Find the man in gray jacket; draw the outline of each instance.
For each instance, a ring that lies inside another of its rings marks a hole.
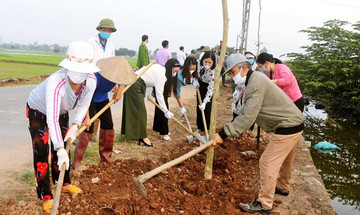
[[[263,214],[269,214],[272,208],[274,194],[288,195],[289,191],[291,174],[291,168],[295,153],[295,150],[304,127],[302,114],[287,95],[269,79],[263,74],[256,71],[252,71],[249,62],[245,56],[241,54],[233,54],[227,58],[227,69],[237,86],[242,84],[246,85],[244,102],[237,116],[232,123],[227,123],[219,133],[215,134],[214,141],[214,145],[220,144],[228,137],[238,136],[250,127],[254,121],[265,131],[273,133],[268,144],[261,157],[259,162],[260,174],[260,188],[257,200],[249,204],[240,203],[240,207],[244,210],[251,213],[259,212]]]

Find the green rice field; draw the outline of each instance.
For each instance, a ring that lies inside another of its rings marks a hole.
[[[18,78],[29,78],[36,77],[42,75],[49,75],[61,68],[57,66],[65,57],[65,54],[39,53],[28,52],[20,51],[15,51],[11,52],[7,50],[0,50],[0,79],[5,79],[13,77]],[[129,58],[128,61],[131,66],[135,67],[137,59],[133,58]]]
[[[26,63],[10,62],[0,62],[0,79],[5,79],[13,77],[20,78],[29,78],[36,77],[42,75],[49,75],[56,71],[60,69],[60,67],[47,65],[42,65]]]

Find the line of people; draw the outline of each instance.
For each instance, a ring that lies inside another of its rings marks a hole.
[[[68,48],[66,58],[58,65],[63,68],[53,74],[32,91],[27,102],[27,114],[33,146],[34,165],[38,198],[44,200],[43,207],[48,214],[52,206],[52,196],[49,177],[48,154],[51,153],[52,181],[56,183],[59,173],[59,167],[65,162],[66,168],[63,191],[75,194],[82,190],[71,183],[69,174],[70,158],[65,150],[67,138],[75,142],[77,130],[82,126],[87,126],[87,130],[79,136],[74,155],[73,168],[78,168],[91,137],[93,126],[88,121],[109,102],[108,93],[114,91],[112,99],[116,102],[122,98],[123,83],[128,83],[126,74],[135,73],[124,58],[115,57],[114,48],[109,38],[116,29],[112,19],[102,19],[96,29],[100,32],[86,43],[81,41],[71,43]],[[267,213],[271,211],[274,193],[288,194],[291,174],[291,166],[294,156],[295,149],[303,130],[302,112],[304,107],[304,101],[295,77],[287,66],[266,52],[257,56],[253,55],[232,54],[227,59],[223,75],[229,72],[236,86],[242,89],[240,94],[236,89],[233,96],[241,103],[236,108],[233,121],[225,125],[223,129],[215,135],[214,144],[220,144],[228,137],[238,136],[255,122],[266,131],[275,133],[260,159],[260,189],[258,199],[250,204],[239,204],[245,211]],[[169,42],[165,40],[161,43],[164,48],[157,53],[156,61],[124,94],[121,132],[127,140],[136,140],[139,145],[150,147],[155,146],[147,135],[147,113],[144,99],[147,87],[153,87],[155,98],[161,109],[155,108],[153,130],[159,133],[162,140],[171,141],[168,122],[174,115],[169,109],[168,99],[173,93],[178,103],[180,112],[182,116],[187,110],[181,98],[181,89],[185,79],[194,78],[193,87],[199,88],[201,103],[197,99],[196,118],[198,132],[203,132],[205,128],[200,110],[205,112],[206,123],[209,128],[217,58],[216,53],[206,47],[197,60],[193,55],[188,57],[180,56],[185,61],[181,62],[172,58],[168,48]],[[100,117],[100,129],[99,146],[100,162],[113,162],[112,155],[114,137],[113,122],[110,107]],[[136,75],[140,74],[149,62],[147,46],[148,36],[144,34],[139,50]],[[77,106],[74,118],[69,128],[68,111],[72,110]],[[259,70],[265,74],[252,70],[255,60]],[[47,144],[50,136],[51,144]]]

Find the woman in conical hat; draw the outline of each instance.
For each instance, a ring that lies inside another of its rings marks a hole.
[[[81,165],[81,161],[91,137],[95,125],[89,125],[90,118],[94,116],[109,103],[108,93],[118,84],[117,89],[113,96],[115,103],[121,99],[122,95],[122,89],[124,84],[130,84],[135,81],[136,77],[133,70],[127,61],[124,56],[117,56],[102,59],[97,62],[97,66],[100,68],[100,71],[95,73],[97,80],[97,86],[88,111],[87,117],[85,118],[84,125],[88,125],[88,129],[79,136],[79,139],[75,150],[73,167],[76,169]],[[114,133],[112,116],[110,107],[99,116],[100,122],[99,148],[100,158],[100,162],[113,162],[112,157],[111,159],[113,149]]]

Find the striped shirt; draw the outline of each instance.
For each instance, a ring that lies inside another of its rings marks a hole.
[[[61,69],[50,76],[43,82],[33,90],[32,90],[28,99],[28,104],[30,108],[35,109],[46,115],[47,119],[47,123],[51,140],[53,143],[55,149],[64,145],[59,124],[59,115],[64,114],[78,106],[77,107],[72,124],[76,124],[80,126],[86,114],[96,87],[96,78],[94,74],[89,74],[81,94],[77,96],[73,91],[69,83],[66,69]]]

